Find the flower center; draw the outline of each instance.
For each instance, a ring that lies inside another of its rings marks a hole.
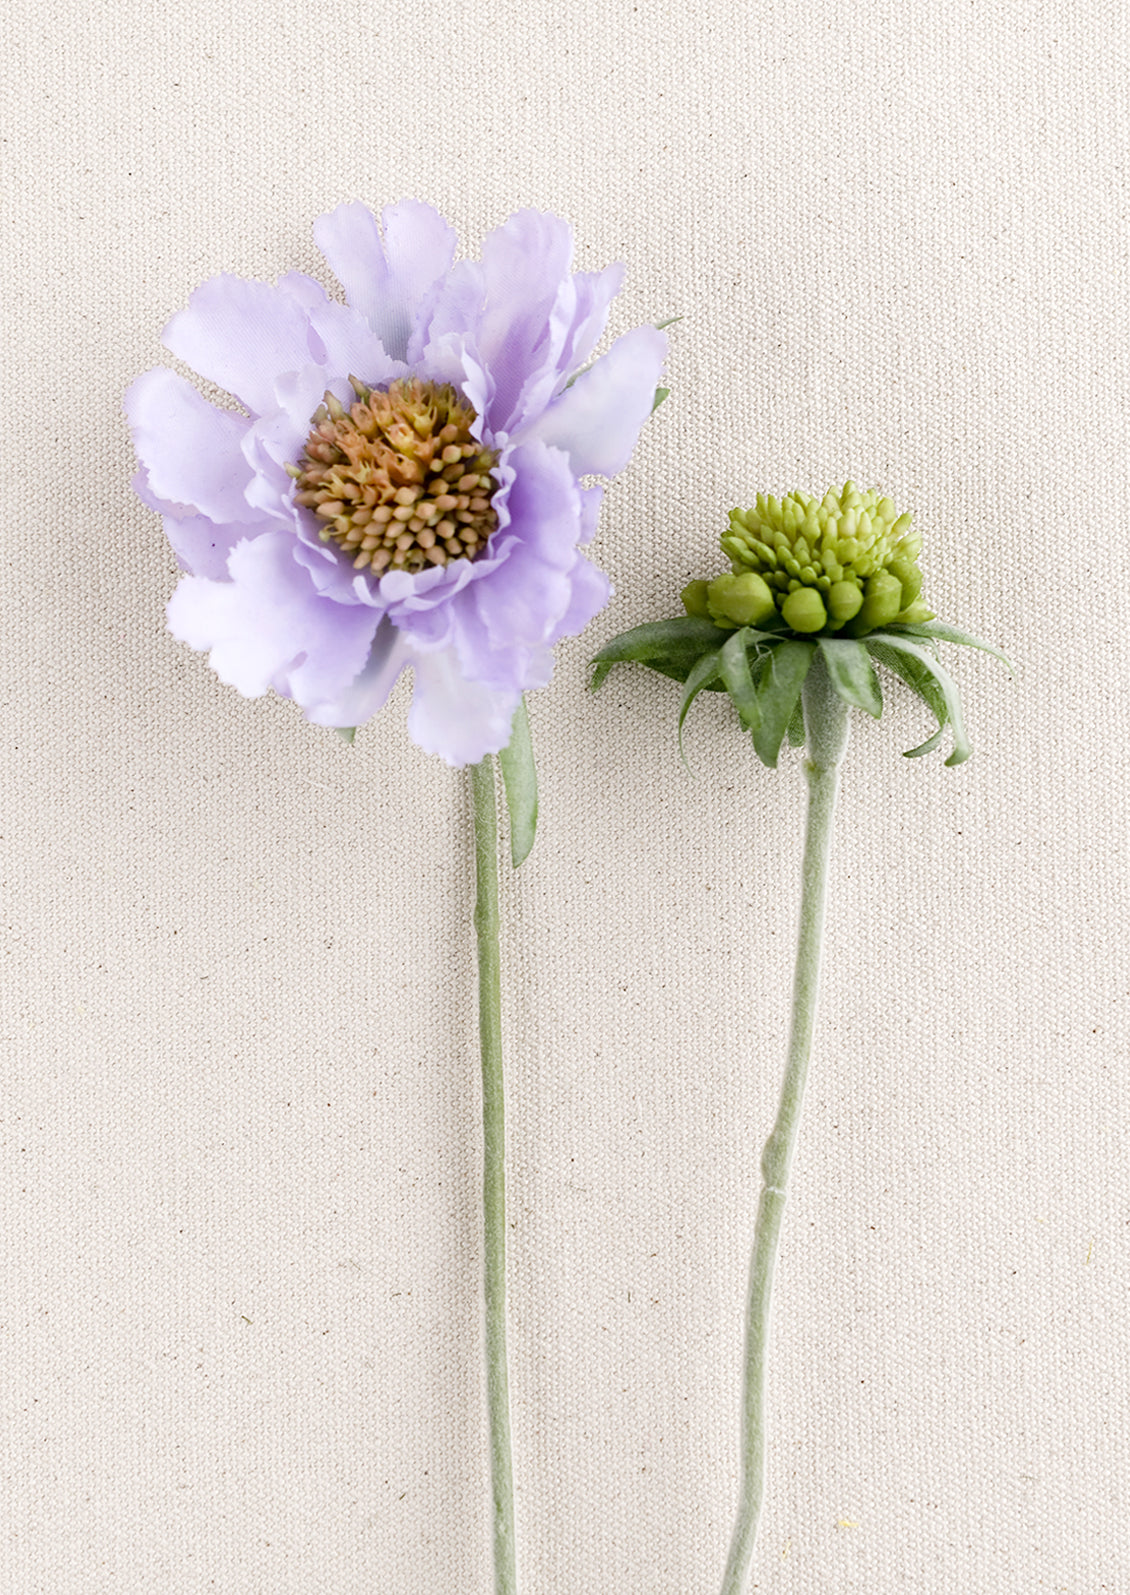
[[[328,391],[312,419],[312,428],[297,466],[287,467],[296,482],[295,500],[322,520],[321,541],[335,543],[352,558],[354,569],[419,571],[427,566],[479,555],[498,522],[490,500],[497,484],[491,474],[499,458],[471,435],[476,413],[452,386],[414,378],[394,380],[386,389],[371,388],[350,376],[356,399],[348,409]]]

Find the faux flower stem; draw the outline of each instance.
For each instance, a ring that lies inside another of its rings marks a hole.
[[[809,797],[802,871],[802,890],[789,1045],[777,1119],[761,1155],[762,1184],[751,1256],[746,1315],[746,1340],[741,1425],[741,1473],[738,1511],[721,1595],[740,1595],[745,1590],[763,1507],[766,1473],[766,1391],[772,1287],[789,1176],[798,1134],[817,1007],[827,882],[839,772],[848,739],[850,710],[834,689],[819,655],[806,678],[803,694]]]
[[[494,1595],[517,1595],[510,1415],[506,1338],[506,1259],[504,1082],[502,1049],[499,926],[498,833],[494,762],[490,755],[471,767],[477,889],[474,922],[477,939],[479,982],[479,1023],[482,1076],[484,1142],[483,1198],[484,1220],[486,1372],[493,1517]]]

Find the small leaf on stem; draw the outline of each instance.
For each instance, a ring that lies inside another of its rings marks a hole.
[[[511,860],[514,869],[518,869],[528,856],[534,844],[538,809],[537,777],[525,701],[521,699],[513,718],[510,741],[498,756],[501,769],[509,817]]]

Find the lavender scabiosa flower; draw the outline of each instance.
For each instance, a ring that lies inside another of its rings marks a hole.
[[[622,266],[572,273],[572,234],[565,221],[530,210],[517,211],[485,239],[480,260],[454,263],[455,233],[429,205],[407,199],[375,216],[362,204],[344,204],[315,223],[315,240],[346,292],[343,305],[305,274],[289,273],[273,285],[222,274],[203,284],[164,330],[165,347],[244,407],[218,409],[171,368],[154,369],[135,381],[125,400],[141,468],[134,485],[145,503],[160,513],[184,575],[168,607],[170,630],[209,658],[219,677],[248,697],[274,691],[299,703],[311,722],[345,729],[360,725],[380,709],[405,666],[415,673],[409,735],[455,767],[475,763],[505,747],[523,691],[549,683],[554,644],[581,631],[611,594],[608,580],[580,551],[593,534],[603,489],[580,479],[622,471],[653,401],[667,340],[654,326],[636,328],[587,366],[622,280]]]
[[[201,286],[164,331],[166,347],[243,407],[217,408],[171,368],[151,370],[132,386],[125,401],[141,466],[135,485],[144,502],[159,512],[185,575],[168,606],[171,631],[209,657],[219,677],[249,697],[274,691],[295,700],[313,722],[351,732],[380,709],[406,666],[415,676],[408,730],[420,747],[470,771],[475,850],[480,1049],[482,1070],[484,1312],[495,1595],[518,1595],[506,1340],[506,1201],[495,754],[500,754],[515,868],[534,843],[538,793],[522,693],[549,682],[555,643],[580,632],[611,595],[608,580],[580,551],[593,535],[603,487],[581,478],[612,477],[625,467],[643,423],[665,391],[656,386],[667,343],[660,327],[637,327],[592,361],[623,273],[617,264],[595,273],[571,272],[572,234],[564,221],[530,210],[518,211],[485,239],[480,260],[454,263],[455,235],[434,209],[406,199],[375,217],[361,204],[344,205],[315,223],[315,239],[346,292],[343,305],[307,276],[291,273],[273,285],[220,275]]]

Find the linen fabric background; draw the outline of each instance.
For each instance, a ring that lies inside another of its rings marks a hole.
[[[678,763],[674,685],[633,666],[586,694],[586,658],[618,629],[675,612],[686,580],[717,571],[726,510],[762,491],[880,485],[924,532],[925,595],[943,617],[1003,645],[1019,671],[952,649],[977,752],[962,768],[899,756],[927,733],[925,711],[894,685],[881,725],[856,717],[841,798],[819,1035],[777,1280],[768,1503],[751,1587],[782,1594],[1114,1591],[1130,1589],[1126,918],[1128,482],[1127,20],[1120,5],[957,0],[667,4],[480,0],[415,7],[296,7],[279,0],[72,0],[54,8],[17,0],[3,24],[5,408],[2,1093],[3,1590],[14,1595],[341,1595],[488,1591],[490,1572],[480,1321],[479,1113],[468,782],[407,742],[404,688],[350,748],[279,699],[245,702],[163,628],[176,568],[157,519],[134,499],[122,390],[163,355],[158,331],[208,275],[326,274],[310,238],[313,218],[343,200],[428,199],[455,224],[467,253],[513,209],[530,204],[572,220],[578,268],[629,263],[608,334],[675,314],[666,402],[607,500],[594,550],[618,593],[529,704],[543,790],[538,847],[504,889],[509,1155],[511,1378],[523,1595],[675,1595],[718,1587],[734,1508],[743,1296],[762,1145],[776,1104],[787,1022],[805,790],[796,754],[765,772],[721,699],[699,700]]]

